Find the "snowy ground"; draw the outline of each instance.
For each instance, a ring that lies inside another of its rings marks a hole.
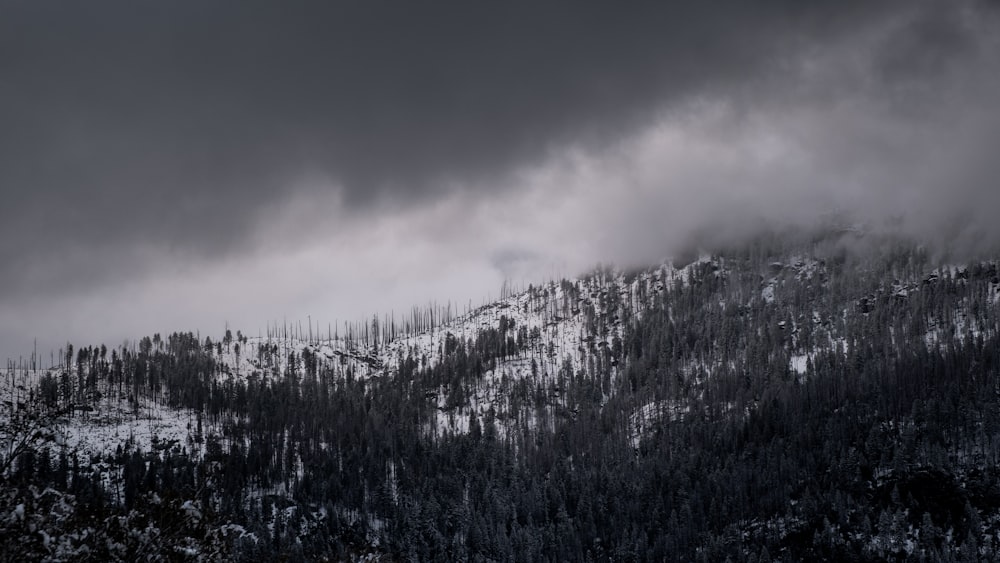
[[[428,365],[437,364],[448,338],[470,343],[483,330],[508,327],[507,335],[513,337],[523,329],[528,336],[519,354],[496,360],[461,405],[449,405],[446,388],[427,398],[436,411],[427,431],[433,435],[467,432],[473,413],[482,423],[492,409],[500,435],[539,423],[534,407],[512,412],[511,395],[519,382],[528,382],[533,393],[543,395],[551,422],[558,410],[564,415],[574,409],[560,391],[559,373],[590,373],[596,360],[606,355],[625,334],[628,323],[644,314],[650,306],[677,285],[690,284],[697,272],[726,276],[725,260],[703,255],[694,262],[679,268],[670,262],[632,275],[618,270],[602,270],[584,278],[545,283],[451,318],[447,314],[434,328],[399,336],[386,342],[362,344],[363,339],[313,335],[303,338],[264,336],[236,338],[218,347],[219,379],[245,381],[251,377],[264,379],[284,377],[294,357],[301,372],[303,356],[312,356],[322,368],[332,368],[336,374],[361,379],[394,375],[399,358],[411,357]],[[144,451],[175,446],[192,449],[196,415],[141,401],[126,406],[99,402],[91,412],[77,412],[65,435],[66,445],[92,456],[107,451],[110,444],[131,444]],[[826,264],[807,256],[794,256],[786,261],[770,263],[758,297],[746,296],[747,301],[781,302],[786,280],[825,280]],[[844,344],[833,326],[837,321],[812,311],[813,344],[808,351],[794,344],[800,327],[808,318],[791,319],[787,329],[791,336],[789,370],[799,376],[807,375],[809,362],[823,349]],[[929,346],[937,346],[947,331],[974,336],[997,327],[982,327],[963,313],[965,306],[959,302],[952,319],[931,319],[925,340]],[[5,384],[13,403],[26,398],[45,370],[7,369]],[[647,427],[654,419],[673,408],[642,406],[634,416],[639,427]],[[921,290],[920,282],[896,283],[884,290],[899,299],[908,299]],[[965,268],[949,266],[933,270],[926,279],[960,276]],[[989,285],[991,303],[1000,303],[1000,281]],[[692,374],[710,374],[711,366],[692,365]],[[611,388],[622,366],[611,363]]]
[[[197,428],[197,414],[187,409],[176,409],[141,399],[134,407],[117,401],[100,401],[94,411],[76,413],[71,419],[67,419],[60,444],[76,452],[83,459],[93,456],[101,456],[114,452],[119,445],[124,449],[146,452],[175,448],[183,449],[196,454],[202,451],[201,445],[194,441]]]

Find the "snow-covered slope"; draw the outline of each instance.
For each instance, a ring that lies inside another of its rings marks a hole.
[[[318,370],[329,370],[341,377],[366,378],[396,376],[401,362],[411,357],[421,368],[439,364],[446,353],[449,343],[462,342],[471,347],[478,337],[489,330],[512,342],[511,353],[497,356],[465,401],[456,406],[444,386],[427,396],[438,410],[437,419],[427,430],[434,434],[468,431],[471,416],[496,418],[501,433],[523,423],[533,427],[537,422],[535,413],[513,412],[510,397],[519,385],[544,395],[553,408],[572,408],[560,395],[560,378],[582,373],[591,374],[599,367],[607,367],[610,375],[604,386],[610,393],[622,359],[622,341],[626,324],[636,319],[669,290],[691,282],[697,270],[707,267],[722,275],[719,261],[705,255],[681,268],[670,262],[637,273],[605,268],[586,276],[533,286],[420,331],[402,334],[381,342],[341,338],[248,337],[217,346],[220,377],[223,381],[265,380],[284,376],[293,361],[301,374],[304,361],[315,361]]]
[[[942,366],[968,352],[991,349],[1000,328],[1000,284],[995,263],[941,266],[914,248],[866,255],[809,245],[788,251],[752,249],[627,272],[603,268],[583,277],[533,286],[457,315],[441,309],[414,311],[411,319],[376,319],[321,336],[302,328],[270,327],[263,336],[231,335],[216,339],[184,332],[110,350],[78,349],[75,361],[49,369],[9,367],[3,380],[10,402],[0,405],[0,415],[16,413],[22,404],[56,405],[59,415],[53,440],[45,449],[49,467],[76,464],[117,503],[126,495],[120,484],[138,471],[187,463],[220,488],[227,473],[240,474],[238,505],[226,509],[264,514],[246,537],[273,538],[290,522],[299,542],[332,520],[351,529],[369,547],[392,535],[390,514],[418,498],[412,475],[423,470],[423,483],[445,459],[474,455],[494,465],[531,459],[541,468],[585,466],[594,454],[641,464],[685,440],[779,429],[776,406],[821,397],[829,417],[867,392],[866,381],[876,381],[895,394],[896,376],[926,363]],[[204,506],[224,507],[229,496],[218,487]],[[456,498],[460,499],[464,475],[456,472]],[[975,377],[979,362],[959,370]],[[558,446],[561,454],[549,460],[546,453]]]
[[[888,275],[865,296],[852,302],[840,301],[828,260],[806,252],[768,258],[755,269],[740,261],[705,254],[684,266],[670,262],[632,273],[603,267],[586,276],[533,286],[457,316],[440,315],[417,331],[373,326],[363,338],[356,326],[351,336],[293,338],[289,336],[243,336],[220,338],[205,346],[215,361],[214,379],[219,385],[276,382],[291,374],[304,378],[316,372],[361,382],[397,376],[404,361],[423,369],[441,364],[459,342],[470,350],[485,333],[506,343],[492,352],[482,374],[459,393],[446,382],[422,391],[434,413],[426,429],[428,435],[468,432],[473,418],[492,422],[500,435],[577,415],[574,398],[565,395],[566,378],[593,378],[602,405],[613,397],[625,362],[629,362],[626,339],[629,327],[658,303],[673,317],[674,301],[683,289],[713,279],[735,278],[715,298],[719,311],[734,311],[740,322],[773,324],[785,350],[789,375],[804,380],[810,377],[813,362],[825,352],[846,349],[845,326],[856,315],[865,315],[878,303],[919,299],[922,292],[933,291],[938,280],[968,277],[968,267],[952,266],[923,270],[903,279]],[[166,401],[138,397],[125,408],[97,400],[92,411],[75,417],[76,425],[66,438],[81,451],[93,455],[126,442],[142,450],[167,443],[191,448],[196,427],[194,413],[167,408]],[[958,296],[951,311],[929,311],[926,316],[926,344],[933,348],[957,333],[974,337],[997,329],[969,312],[969,296]],[[681,402],[650,398],[649,402],[633,405],[628,425],[633,430],[635,443],[661,420],[669,421],[703,410]],[[721,368],[740,365],[740,348],[694,359],[676,368],[677,376],[691,382],[698,398],[708,376]],[[1000,284],[994,268],[987,286],[987,303],[1000,304]],[[27,385],[35,384],[46,370],[36,370]],[[59,367],[48,370],[54,378],[66,370]],[[68,372],[75,377],[75,365]]]

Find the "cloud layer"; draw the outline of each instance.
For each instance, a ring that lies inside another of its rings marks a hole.
[[[737,236],[761,225],[804,224],[837,209],[877,224],[900,217],[905,230],[943,246],[983,252],[999,243],[1000,166],[993,154],[1000,138],[1000,50],[995,2],[769,2],[720,6],[686,1],[617,9],[598,3],[508,3],[490,8],[467,3],[395,5],[381,2],[273,5],[253,2],[13,3],[0,23],[0,185],[6,210],[0,228],[0,353],[22,352],[34,336],[109,341],[156,330],[216,329],[226,320],[249,329],[281,316],[348,319],[435,299],[480,300],[505,277],[534,281],[552,274],[574,274],[598,261],[639,262],[664,257],[705,231]]]

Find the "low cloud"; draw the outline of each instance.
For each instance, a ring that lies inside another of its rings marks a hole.
[[[581,273],[601,261],[629,265],[658,260],[705,239],[735,240],[761,229],[812,224],[836,211],[877,227],[886,224],[946,251],[973,257],[1000,248],[1000,165],[993,154],[1000,139],[1000,48],[996,7],[988,2],[916,2],[837,5],[767,2],[758,10],[707,11],[684,4],[646,14],[567,6],[542,9],[535,21],[514,9],[483,22],[465,11],[382,21],[366,8],[310,19],[296,9],[282,16],[254,4],[241,11],[162,5],[159,20],[120,5],[109,20],[100,8],[68,7],[77,16],[52,23],[63,36],[45,45],[35,35],[50,15],[31,6],[0,25],[3,48],[0,64],[17,87],[1,89],[0,178],[8,214],[0,223],[0,353],[17,356],[39,335],[50,348],[65,341],[98,342],[174,330],[220,331],[224,322],[252,333],[269,320],[312,317],[314,321],[351,320],[437,300],[468,304],[496,294],[505,279],[519,283]],[[201,17],[186,36],[176,24],[192,9]],[[322,28],[336,14],[344,36]]]

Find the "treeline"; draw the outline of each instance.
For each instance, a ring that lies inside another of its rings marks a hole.
[[[681,277],[643,274],[620,281],[605,269],[594,273],[601,283],[531,287],[528,307],[554,322],[569,317],[582,319],[581,362],[498,310],[498,325],[443,337],[438,350],[402,350],[384,376],[358,377],[351,364],[323,361],[312,348],[288,355],[281,377],[221,377],[220,345],[188,333],[143,340],[137,350],[86,348],[67,353],[65,369],[39,379],[37,400],[65,417],[87,417],[86,406],[108,399],[189,409],[196,417],[188,441],[141,452],[124,445],[103,460],[79,460],[53,444],[38,446],[12,464],[4,485],[19,490],[46,486],[77,498],[77,511],[107,518],[121,510],[163,523],[186,502],[198,503],[200,537],[212,537],[232,558],[343,558],[369,551],[409,560],[735,560],[932,560],[987,561],[999,558],[1000,493],[996,487],[1000,429],[1000,353],[996,264],[937,270],[921,249],[894,243],[861,255],[824,240],[787,249],[782,241],[763,240],[720,257],[693,262]],[[529,366],[520,378],[497,382],[499,368],[514,361]],[[220,534],[227,522],[243,526],[241,534]],[[223,345],[245,342],[241,334]]]

